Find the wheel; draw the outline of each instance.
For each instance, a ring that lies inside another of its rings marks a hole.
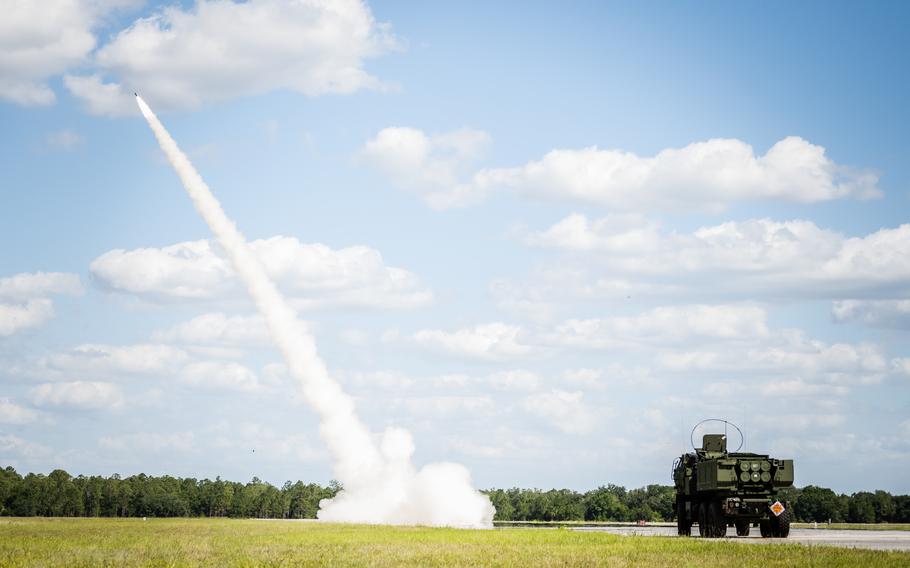
[[[740,520],[735,522],[736,534],[740,537],[745,537],[749,536],[750,532],[750,523],[744,520]]]
[[[726,536],[727,524],[721,508],[721,505],[719,501],[712,501],[709,506],[708,517],[709,517],[708,524],[710,528],[711,538],[722,538]]]
[[[678,536],[691,536],[692,519],[688,518],[685,506],[685,502],[679,501],[677,504],[677,520]]]
[[[706,505],[705,503],[701,503],[697,505],[698,513],[699,536],[703,538],[709,538],[710,534],[707,517]]]
[[[779,516],[771,517],[770,521],[771,535],[776,538],[787,538],[790,530],[790,512],[788,508],[782,512]]]
[[[770,519],[761,519],[759,523],[760,533],[763,538],[768,538],[772,536],[771,525]]]

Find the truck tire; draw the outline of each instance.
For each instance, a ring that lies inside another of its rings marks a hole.
[[[699,503],[697,507],[698,513],[699,536],[703,538],[710,538],[710,533],[708,525],[707,514],[707,508],[705,503]]]
[[[708,516],[709,518],[708,522],[712,538],[721,538],[726,537],[727,523],[722,511],[721,505],[719,501],[712,501],[709,506]]]
[[[677,503],[677,518],[678,536],[691,536],[691,532],[692,520],[686,515],[685,502],[681,501]]]
[[[772,536],[776,538],[787,538],[790,531],[790,512],[788,508],[778,516],[770,518],[770,525]]]
[[[750,532],[750,525],[749,521],[742,520],[735,522],[736,532],[737,536],[741,537],[745,537],[749,536]]]
[[[761,519],[759,523],[760,533],[763,538],[768,538],[772,536],[771,523],[770,519]]]

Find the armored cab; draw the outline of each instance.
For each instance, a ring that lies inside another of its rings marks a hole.
[[[780,488],[792,486],[794,481],[793,460],[772,458],[768,455],[742,452],[727,452],[727,434],[704,434],[701,447],[682,455],[674,462],[672,475],[676,490],[678,535],[689,536],[693,522],[698,524],[700,536],[711,538],[725,537],[728,526],[734,526],[738,536],[749,536],[751,526],[759,526],[762,537],[786,538],[789,533],[791,516],[789,503],[781,503],[777,494]]]

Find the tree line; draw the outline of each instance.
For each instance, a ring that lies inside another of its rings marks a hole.
[[[255,477],[247,484],[222,480],[147,476],[143,474],[122,478],[116,474],[109,477],[93,476],[72,476],[59,468],[47,475],[31,473],[21,477],[11,466],[0,470],[0,515],[7,516],[156,517],[311,518],[315,518],[320,499],[334,497],[340,488],[336,482],[324,487],[316,483],[286,482],[280,489]]]
[[[58,469],[47,475],[31,473],[22,476],[11,467],[0,469],[0,516],[168,517],[315,518],[320,500],[333,497],[342,487],[335,481],[325,485],[288,481],[279,488],[255,478],[246,484],[233,481],[139,475],[125,477],[75,476]],[[628,490],[624,487],[611,484],[586,492],[563,489],[485,489],[497,511],[496,521],[673,521],[675,517],[675,492],[672,486],[654,485]],[[802,488],[790,488],[783,491],[782,499],[788,501],[797,520],[807,522],[910,523],[910,495],[895,495],[882,491],[838,494],[830,489],[810,485]]]

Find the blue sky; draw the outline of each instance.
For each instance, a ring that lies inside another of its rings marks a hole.
[[[456,3],[340,2],[327,9],[276,1],[181,3],[61,0],[37,6],[8,0],[0,30],[0,232],[0,462],[33,472],[63,467],[74,473],[165,473],[203,477],[328,480],[333,474],[311,411],[302,403],[246,298],[134,107],[134,89],[154,107],[315,333],[321,352],[371,428],[404,425],[415,435],[417,462],[445,459],[467,464],[477,485],[592,488],[604,483],[668,483],[669,465],[698,419],[718,416],[744,425],[749,450],[797,459],[797,482],[850,491],[880,488],[907,493],[910,441],[910,200],[907,8],[899,4],[792,3]]]

